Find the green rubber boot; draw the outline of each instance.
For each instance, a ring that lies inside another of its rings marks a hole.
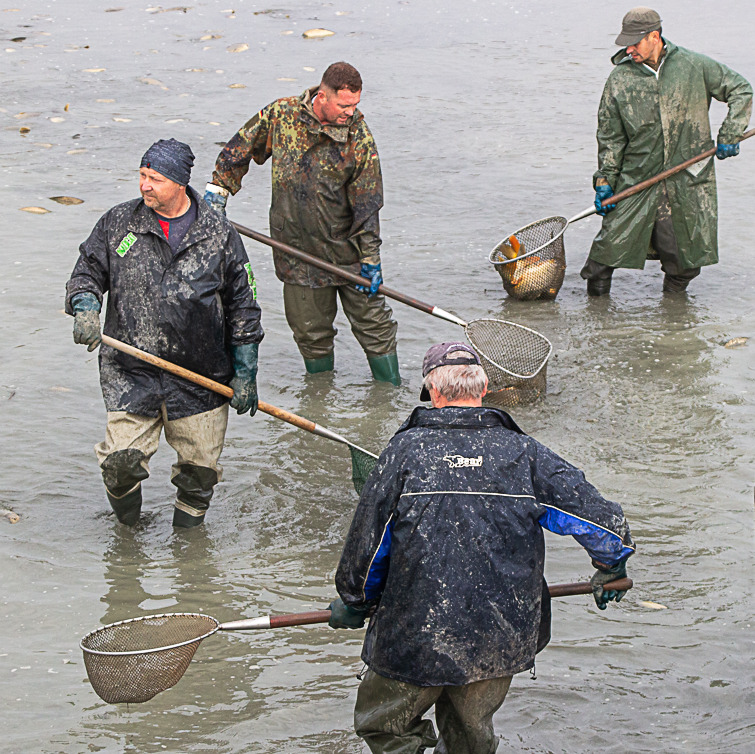
[[[304,362],[307,373],[312,374],[323,372],[333,371],[334,367],[334,354],[332,353],[327,356],[314,359],[304,359]]]
[[[374,380],[388,382],[396,386],[400,386],[401,382],[401,378],[399,372],[397,353],[395,352],[378,356],[368,357],[368,361]]]

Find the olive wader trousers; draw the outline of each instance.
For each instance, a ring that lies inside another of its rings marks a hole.
[[[217,463],[223,448],[228,418],[228,403],[216,409],[176,420],[168,420],[165,404],[161,405],[161,414],[156,417],[141,416],[123,411],[108,412],[105,441],[96,445],[95,449],[109,501],[119,520],[128,525],[134,525],[139,517],[142,503],[141,482],[149,476],[149,460],[157,450],[161,431],[164,430],[167,442],[177,452],[177,461],[172,467],[171,481],[177,488],[173,522],[174,526],[191,527],[202,523],[213,493],[214,486],[221,477],[223,468]]]
[[[659,186],[657,212],[651,236],[651,246],[655,253],[647,255],[649,259],[659,259],[664,274],[663,291],[671,293],[682,292],[686,289],[690,281],[700,274],[700,268],[680,268],[679,252],[671,215],[671,211],[665,181]],[[588,281],[588,294],[598,296],[609,292],[614,268],[588,258],[580,274],[582,278]]]
[[[383,677],[368,669],[359,687],[354,716],[356,734],[364,739],[373,754],[416,754],[434,746],[436,754],[493,754],[497,749],[498,741],[493,729],[492,716],[502,705],[512,680],[510,676],[476,682],[460,686],[423,687]],[[434,705],[439,732],[437,737],[432,722],[421,717]]]
[[[321,359],[332,356],[334,349],[334,340],[337,330],[333,325],[337,312],[337,301],[339,297],[344,312],[350,323],[352,331],[368,358],[372,358],[396,352],[397,323],[392,318],[392,312],[383,295],[379,294],[371,298],[356,289],[353,284],[315,288],[284,283],[284,303],[286,318],[304,360]]]

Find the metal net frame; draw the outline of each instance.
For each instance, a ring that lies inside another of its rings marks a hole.
[[[489,380],[488,393],[484,400],[486,405],[509,407],[533,403],[546,394],[546,364],[552,352],[552,345],[546,337],[531,328],[512,322],[489,318],[481,318],[468,323],[465,329],[467,337],[480,358]]]
[[[210,616],[198,613],[172,613],[139,617],[110,624],[89,633],[80,642],[87,674],[94,691],[107,703],[139,703],[147,701],[159,693],[175,685],[185,672],[201,642],[219,629],[219,622]]]
[[[489,256],[489,261],[494,265],[502,280],[506,293],[513,298],[520,300],[555,299],[563,283],[566,266],[563,234],[568,224],[566,217],[552,216],[532,223],[510,234],[495,247]],[[524,249],[524,253],[514,258],[508,258],[503,251],[514,236]]]

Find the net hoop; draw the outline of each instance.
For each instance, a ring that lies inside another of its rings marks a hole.
[[[220,624],[215,618],[201,613],[183,613],[154,614],[123,620],[106,625],[92,631],[83,637],[79,645],[85,654],[114,657],[119,656],[125,656],[140,655],[168,651],[202,641],[215,633],[219,630]],[[202,635],[169,645],[135,650],[115,651],[109,651],[94,649],[88,646],[92,639],[118,627],[141,623],[151,620],[168,618],[187,617],[209,621],[214,624],[213,628]]]
[[[480,318],[468,323],[465,327],[465,332],[470,343],[481,358],[501,371],[514,378],[522,380],[529,380],[535,378],[542,370],[546,365],[553,349],[552,344],[549,339],[534,329],[510,321],[491,318]],[[512,328],[527,332],[537,340],[547,345],[547,353],[541,358],[538,367],[526,374],[520,374],[505,367],[487,355],[484,351],[480,349],[475,340],[470,334],[469,329],[479,322],[488,322],[506,326]]]
[[[549,216],[530,223],[505,236],[489,254],[489,262],[496,266],[501,266],[521,261],[542,251],[562,237],[569,224],[567,218],[560,216]],[[512,259],[506,258],[499,254],[500,247],[512,236],[517,236],[534,227],[549,222],[549,221],[560,222],[563,226],[554,236],[538,247]]]

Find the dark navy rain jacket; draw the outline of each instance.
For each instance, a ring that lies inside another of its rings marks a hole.
[[[629,557],[635,550],[621,506],[603,498],[586,480],[582,472],[521,431],[505,412],[490,408],[449,407],[430,409],[417,407],[390,442],[364,486],[336,575],[336,587],[346,605],[378,604],[365,637],[362,658],[377,674],[421,686],[459,685],[518,673],[533,666],[540,628],[544,557],[543,527],[560,535],[571,534],[595,560],[611,566]]]

